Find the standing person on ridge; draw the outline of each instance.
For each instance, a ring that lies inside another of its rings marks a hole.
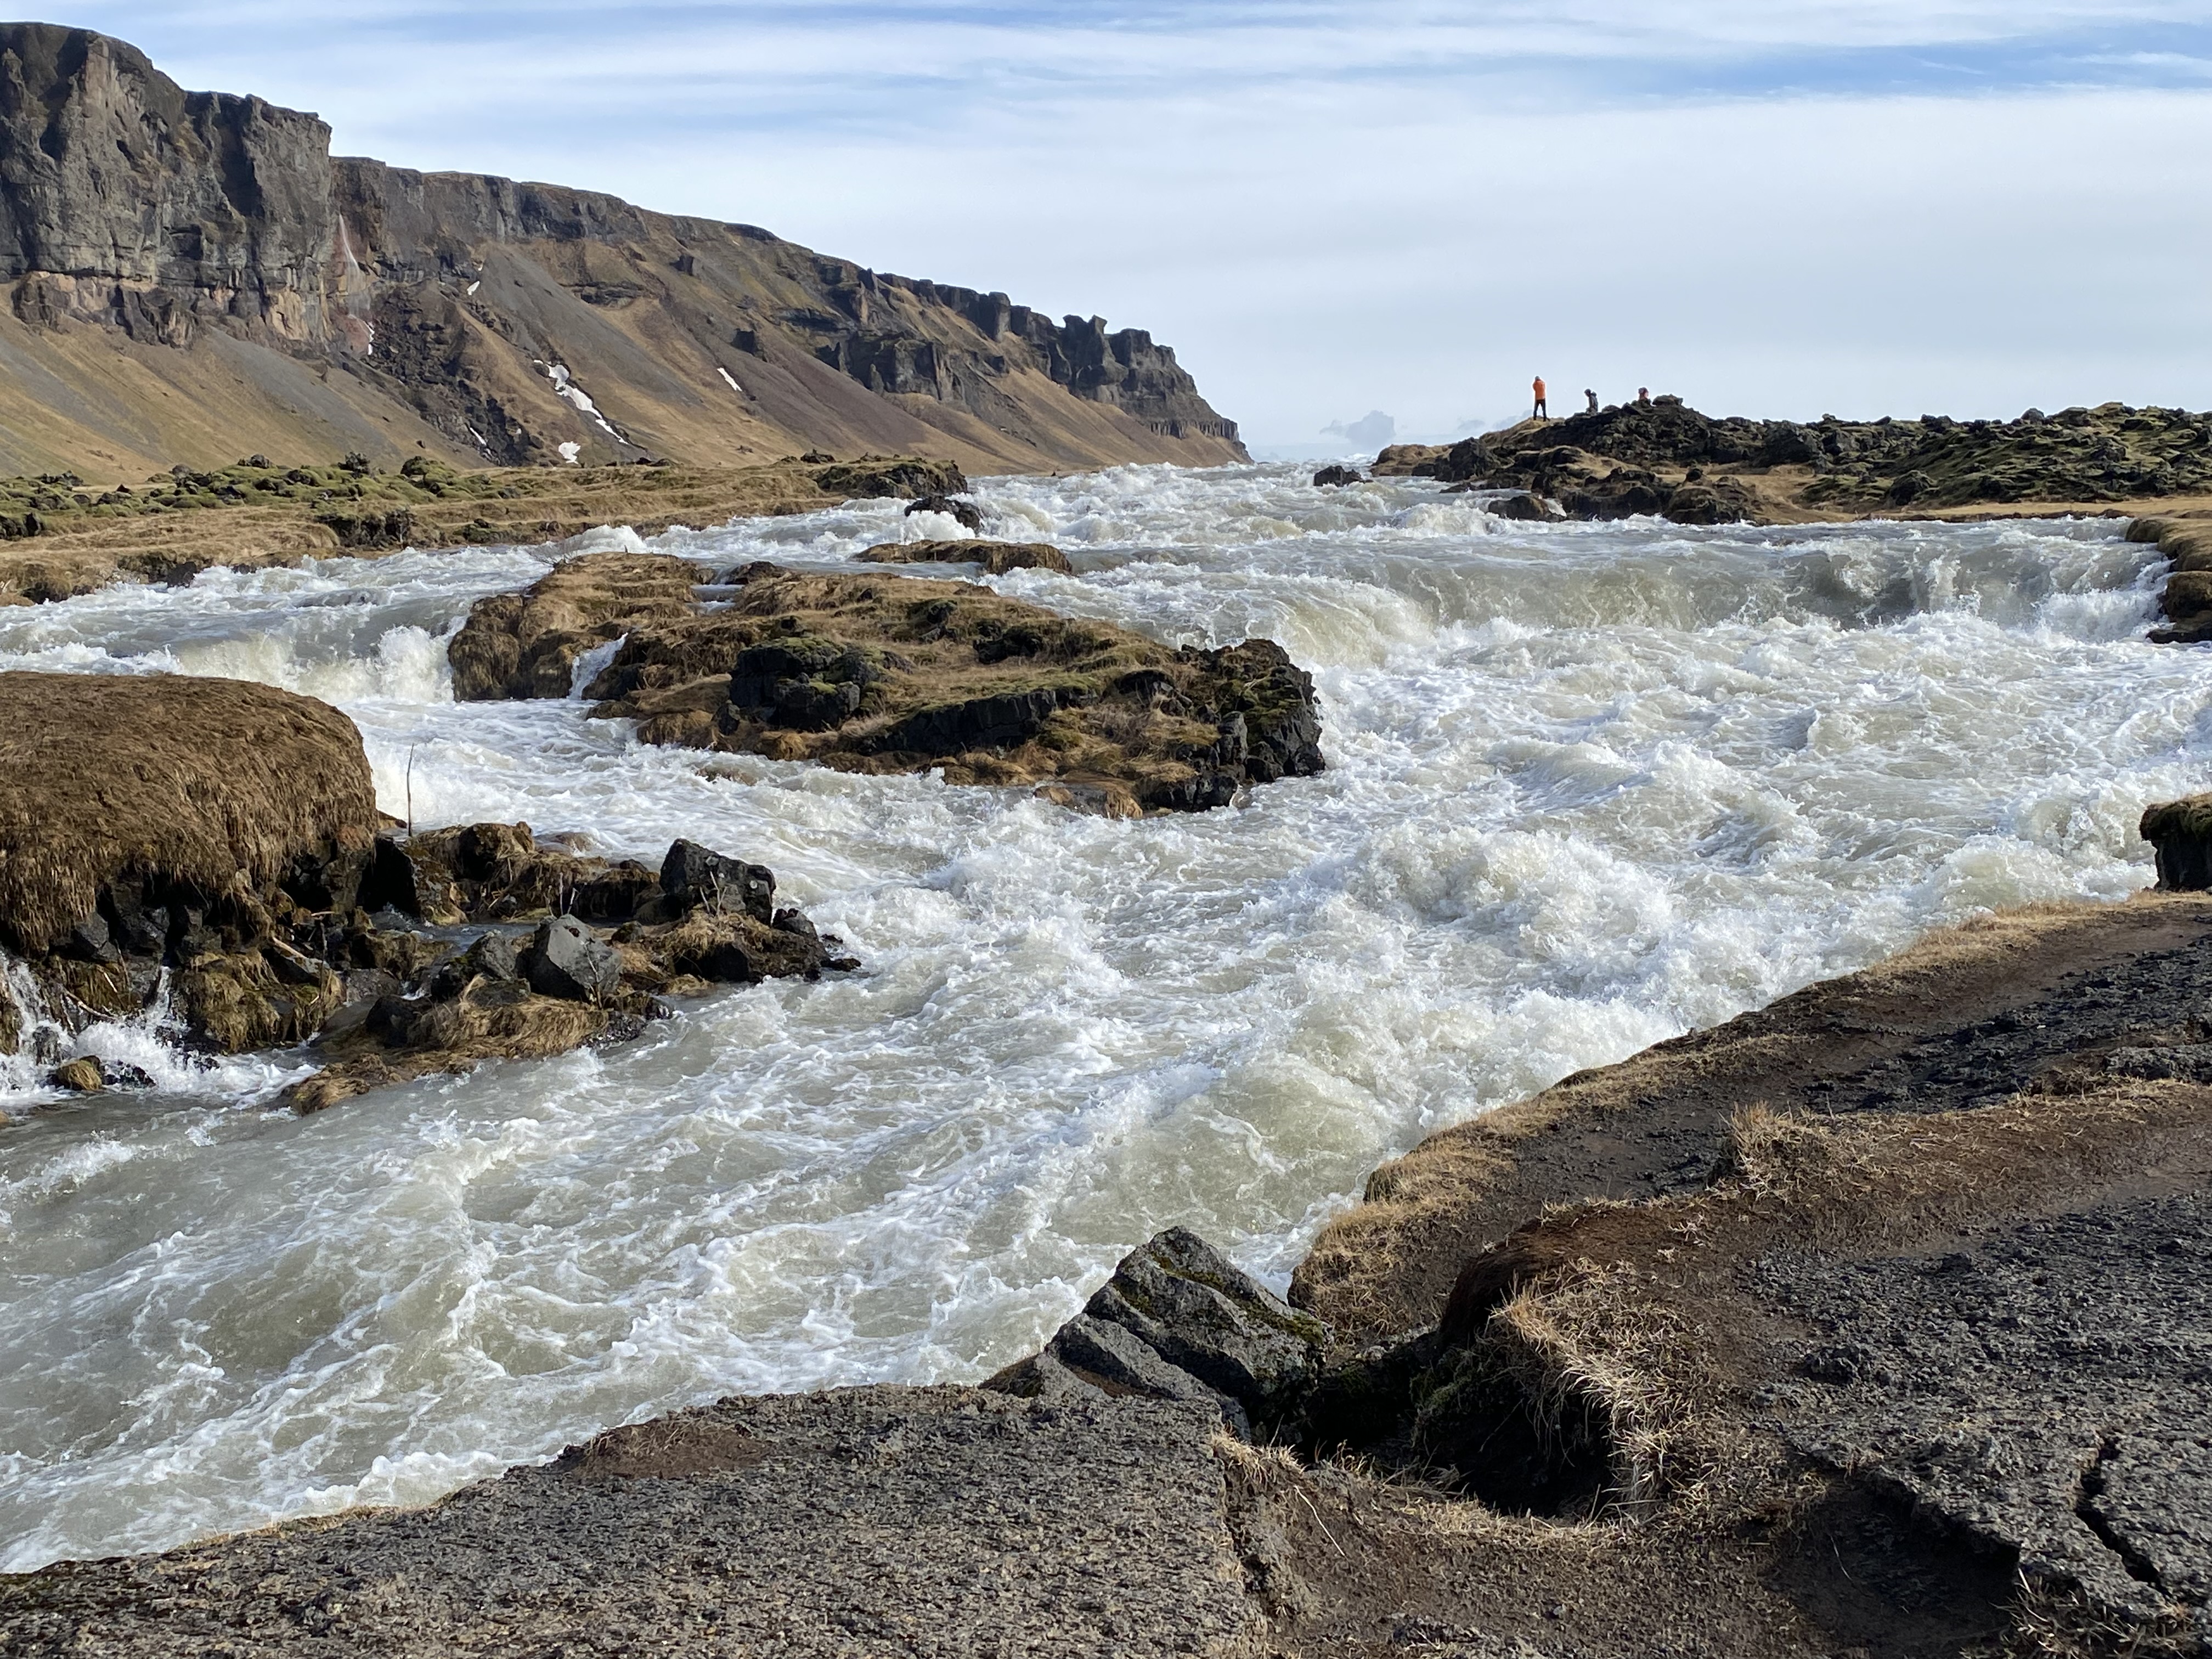
[[[1597,395],[1593,389],[1586,389],[1585,395],[1587,401],[1586,413],[1595,414],[1601,412]]]
[[[1548,418],[1546,384],[1539,374],[1534,380],[1533,385],[1534,404],[1532,418]]]

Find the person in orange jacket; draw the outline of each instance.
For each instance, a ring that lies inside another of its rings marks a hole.
[[[1540,374],[1534,378],[1533,384],[1534,406],[1532,418],[1548,418],[1546,384]]]

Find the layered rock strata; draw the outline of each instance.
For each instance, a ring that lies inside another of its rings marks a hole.
[[[2168,558],[2172,573],[2161,593],[2160,606],[2167,624],[2150,635],[2155,642],[2192,644],[2212,639],[2212,514],[2187,517],[2142,517],[2129,526],[2128,539],[2154,544]]]
[[[1095,318],[1053,320],[995,295],[888,275],[787,243],[758,228],[652,214],[607,196],[471,174],[424,174],[331,155],[324,122],[250,97],[185,93],[131,46],[85,30],[15,23],[0,28],[0,276],[9,290],[0,353],[11,369],[0,399],[0,470],[138,475],[179,461],[204,466],[249,451],[331,458],[353,448],[386,464],[419,452],[480,465],[657,457],[725,465],[822,447],[933,454],[989,471],[1041,471],[1138,459],[1208,464],[1243,458],[1235,427],[1208,406],[1170,349]]]
[[[1036,786],[1063,804],[1114,815],[1228,805],[1245,787],[1321,771],[1320,719],[1310,678],[1273,641],[1257,640],[1217,650],[1171,649],[1109,624],[1067,618],[969,584],[884,575],[810,574],[757,563],[723,575],[669,556],[605,554],[570,560],[527,592],[481,600],[449,647],[458,699],[568,696],[583,653],[620,640],[611,660],[583,690],[598,717],[635,719],[643,741],[819,762],[844,770],[883,773],[940,769],[949,782]]]

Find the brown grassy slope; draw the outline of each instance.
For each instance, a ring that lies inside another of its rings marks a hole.
[[[462,466],[483,464],[473,447],[455,446],[417,414],[373,386],[318,363],[218,332],[204,336],[188,349],[132,340],[119,331],[87,324],[34,329],[0,307],[0,472],[32,474],[73,471],[103,486],[137,481],[177,465],[213,468],[253,452],[331,461],[359,451],[388,468],[419,453]]]
[[[587,690],[601,717],[635,718],[644,741],[816,761],[847,770],[882,773],[944,769],[948,781],[1046,785],[1091,808],[1115,813],[1225,804],[1238,785],[1321,769],[1311,683],[1273,643],[1260,640],[1221,651],[1176,650],[1104,623],[1071,619],[972,584],[882,575],[805,575],[763,563],[733,573],[733,594],[714,610],[695,606],[690,592],[702,571],[679,560],[603,554],[568,562],[528,592],[481,601],[449,650],[461,699],[565,695],[576,657],[597,642],[628,635],[614,661]]]
[[[2212,901],[2197,896],[2142,895],[2121,906],[2069,904],[2028,907],[1936,934],[1878,967],[1812,987],[1717,1027],[1657,1045],[1619,1065],[1576,1074],[1534,1097],[1437,1134],[1370,1177],[1364,1202],[1325,1228],[1295,1278],[1292,1299],[1349,1332],[1382,1335],[1437,1319],[1462,1263],[1555,1204],[1589,1199],[1642,1199],[1701,1184],[1723,1154],[1733,1115],[1754,1105],[1820,1107],[1830,1097],[1824,1081],[1900,1055],[1925,1038],[2038,1001],[2060,980],[2133,955],[2177,948],[2212,931]]]
[[[440,464],[414,461],[415,478],[399,473],[229,465],[182,481],[164,474],[135,486],[131,499],[32,478],[0,482],[0,526],[35,511],[42,533],[0,540],[0,604],[70,597],[123,580],[181,580],[215,565],[251,569],[343,552],[368,556],[408,545],[434,547],[500,543],[537,544],[607,524],[625,524],[648,536],[677,526],[705,528],[738,518],[811,512],[856,496],[961,488],[958,473],[944,464],[895,459],[820,465],[787,459],[752,467],[526,467],[463,472]],[[347,522],[404,513],[405,522],[389,530]],[[285,482],[296,472],[319,481],[303,487]]]
[[[257,684],[204,678],[0,673],[0,933],[14,950],[43,951],[93,912],[100,890],[127,874],[153,874],[219,895],[241,871],[255,888],[272,884],[299,856],[368,848],[378,828],[372,781],[357,732],[343,716],[319,702]]]

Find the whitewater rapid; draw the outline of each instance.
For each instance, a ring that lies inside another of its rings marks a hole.
[[[1513,524],[1414,480],[1319,492],[1288,467],[985,481],[986,532],[1064,547],[1079,574],[1015,572],[1000,591],[1183,643],[1273,635],[1316,676],[1329,772],[1255,790],[1244,809],[1126,823],[1078,816],[1015,793],[640,746],[577,702],[454,705],[442,648],[475,599],[535,580],[555,555],[518,548],[335,561],[0,612],[0,667],[238,675],[328,698],[361,726],[386,810],[424,827],[497,817],[653,860],[679,835],[773,866],[784,891],[866,961],[859,976],[724,991],[623,1048],[420,1082],[298,1121],[269,1102],[312,1063],[296,1053],[192,1066],[144,1024],[94,1029],[74,1045],[149,1069],[158,1091],[64,1105],[28,1060],[1,1060],[0,1310],[0,1571],[148,1547],[359,1503],[420,1502],[612,1425],[734,1392],[977,1378],[1036,1348],[1137,1242],[1188,1224],[1278,1283],[1374,1167],[1439,1127],[1890,952],[1929,928],[2024,900],[2123,897],[2152,879],[2133,824],[2146,803],[2203,787],[2212,748],[2212,653],[2146,644],[2163,567],[2109,521],[1769,529]],[[726,567],[757,559],[837,569],[874,541],[964,532],[885,502],[656,538],[651,545]]]

